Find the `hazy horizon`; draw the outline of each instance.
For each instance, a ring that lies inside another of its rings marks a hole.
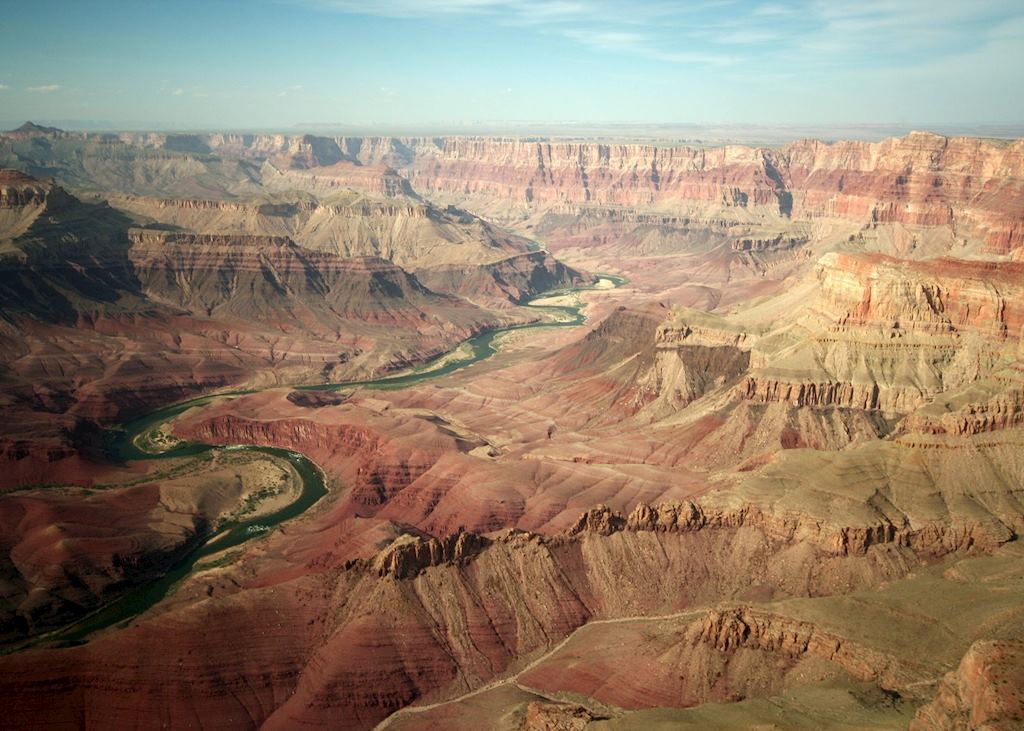
[[[1017,126],[1024,121],[1024,98],[1009,93],[1024,62],[1024,5],[1004,0],[973,3],[867,2],[848,9],[822,0],[607,3],[599,0],[559,0],[550,3],[495,0],[402,0],[385,4],[353,0],[258,0],[247,4],[182,2],[167,6],[121,2],[68,4],[45,1],[8,8],[0,70],[0,117],[13,121],[93,120],[102,129],[286,129],[326,126],[372,129],[456,129],[461,126],[645,125],[954,128]]]
[[[803,125],[799,124],[736,124],[702,125],[690,123],[650,123],[584,124],[573,122],[522,122],[518,121],[442,122],[411,125],[385,124],[300,123],[287,127],[194,127],[162,125],[158,122],[135,121],[120,125],[100,120],[68,120],[39,118],[30,120],[0,120],[0,131],[13,131],[25,124],[54,127],[66,132],[87,134],[148,133],[190,135],[223,134],[299,136],[309,134],[328,137],[482,137],[533,140],[648,143],[658,145],[711,147],[729,144],[771,147],[778,147],[800,139],[817,139],[828,143],[844,140],[875,142],[920,131],[952,137],[971,137],[996,140],[1012,140],[1024,138],[1024,124],[846,124]]]

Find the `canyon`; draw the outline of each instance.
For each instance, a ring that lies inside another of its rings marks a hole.
[[[1024,141],[947,137],[923,131],[877,142],[801,140],[776,147],[708,147],[567,139],[70,132],[29,123],[0,137],[0,617],[0,687],[6,726],[414,729],[842,728],[1011,730],[1023,724],[1024,552]],[[202,556],[148,607],[75,638],[71,629],[178,568],[202,546]],[[305,479],[283,453],[307,459],[326,492],[294,516],[258,523],[296,500]],[[218,545],[218,535],[245,520],[255,528],[246,540]]]

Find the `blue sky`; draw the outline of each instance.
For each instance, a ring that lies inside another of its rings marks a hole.
[[[460,123],[487,120],[696,123],[1018,123],[1024,121],[1024,0],[860,0],[695,0],[691,2],[574,0],[511,2],[504,0],[309,0],[70,2],[0,0],[0,119],[106,120],[116,125],[151,123],[190,128],[280,128],[315,123],[406,125]]]

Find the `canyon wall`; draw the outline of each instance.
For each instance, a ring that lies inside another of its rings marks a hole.
[[[949,247],[970,243],[990,254],[1005,255],[1024,246],[1024,141],[1007,142],[917,132],[879,142],[802,140],[774,149],[734,145],[713,148],[473,137],[413,138],[367,138],[281,135],[59,134],[95,148],[123,146],[165,154],[172,152],[198,160],[213,155],[272,165],[260,174],[292,187],[354,185],[390,195],[416,192],[433,198],[472,201],[479,207],[495,202],[505,208],[578,210],[587,207],[635,207],[666,211],[726,208],[771,220],[843,219],[869,228],[891,224],[945,229]],[[55,132],[39,130],[6,135],[8,145],[21,144],[28,137],[53,136]],[[389,181],[396,172],[412,185]]]

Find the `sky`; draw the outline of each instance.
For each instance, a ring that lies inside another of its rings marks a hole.
[[[471,124],[486,121],[582,123],[811,124],[837,123],[968,124],[1024,123],[1024,0],[721,0],[609,2],[602,0],[389,0],[105,1],[0,0],[0,120],[89,120],[116,128],[283,129],[306,125],[418,126]]]

